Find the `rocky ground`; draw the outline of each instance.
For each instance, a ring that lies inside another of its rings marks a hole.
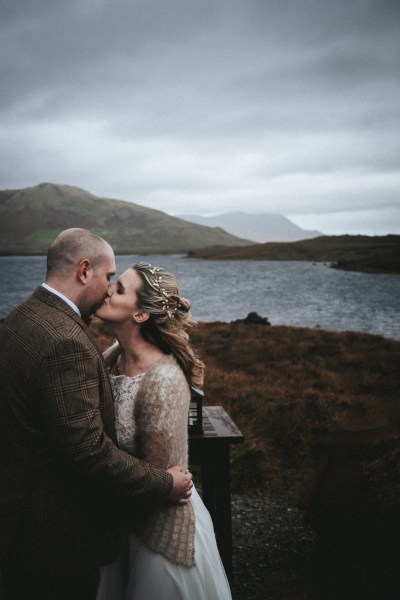
[[[313,535],[311,531],[304,523],[302,512],[289,506],[280,499],[272,499],[266,496],[241,495],[232,497],[233,559],[234,575],[231,584],[233,600],[302,600],[312,596],[312,565]]]
[[[400,558],[399,525],[398,510],[382,512],[380,516],[375,512],[370,512],[368,520],[365,513],[340,514],[340,518],[329,524],[327,537],[319,537],[318,545],[312,532],[304,522],[303,513],[291,507],[284,498],[274,498],[248,495],[232,497],[232,516],[234,552],[233,559],[234,574],[231,583],[233,600],[400,600],[400,572],[398,567]]]

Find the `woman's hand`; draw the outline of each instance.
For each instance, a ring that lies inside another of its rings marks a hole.
[[[192,492],[191,490],[193,486],[192,478],[192,474],[186,469],[184,469],[180,466],[175,466],[168,469],[168,471],[173,477],[173,487],[170,498],[173,503],[184,504],[188,504]]]

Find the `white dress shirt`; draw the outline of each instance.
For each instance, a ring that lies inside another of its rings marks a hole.
[[[78,307],[68,298],[64,295],[47,284],[42,282],[42,286],[50,292],[56,295],[66,302],[78,315],[80,317],[81,317],[81,313]]]

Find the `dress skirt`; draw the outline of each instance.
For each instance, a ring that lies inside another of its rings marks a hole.
[[[191,498],[195,516],[195,567],[189,568],[173,564],[161,555],[149,551],[132,531],[128,533],[122,553],[115,562],[102,568],[96,600],[231,600],[229,585],[216,543],[212,520],[209,513],[194,486]]]

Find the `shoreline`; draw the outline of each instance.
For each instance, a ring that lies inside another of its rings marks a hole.
[[[168,247],[163,250],[145,250],[138,248],[128,252],[123,249],[115,252],[116,256],[181,256],[190,260],[216,260],[220,261],[229,260],[239,261],[243,260],[305,262],[324,263],[335,269],[370,274],[383,274],[396,275],[400,274],[400,235],[394,234],[388,234],[383,236],[350,235],[324,236],[293,242],[277,242],[255,243],[242,246],[214,246],[177,252]],[[47,255],[45,251],[37,251],[32,248],[29,252],[20,247],[12,249],[3,248],[0,252],[0,257],[38,257]]]

